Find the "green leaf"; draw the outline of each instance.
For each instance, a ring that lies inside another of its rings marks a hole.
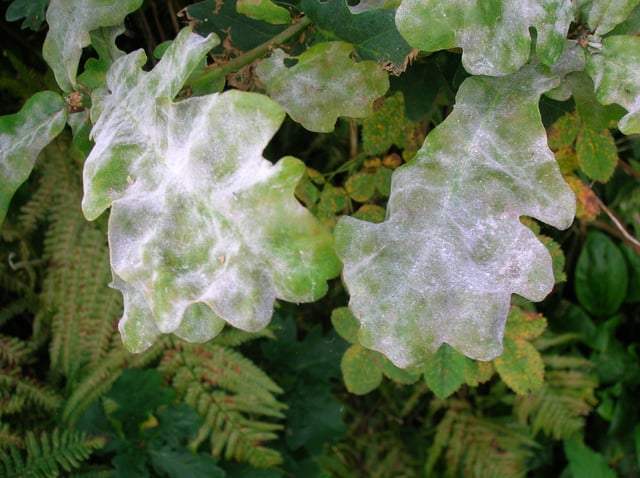
[[[308,130],[318,132],[332,132],[338,116],[363,117],[371,113],[373,101],[383,95],[390,86],[387,75],[376,62],[368,61],[356,63],[350,58],[354,48],[345,42],[324,42],[310,48],[298,57],[291,58],[282,50],[276,49],[271,56],[260,63],[256,71],[261,82],[265,84],[268,94],[279,103],[294,120],[300,123]],[[295,65],[287,68],[286,61],[295,60]]]
[[[470,361],[465,371],[465,381],[469,386],[476,387],[480,384],[489,381],[495,373],[493,362]]]
[[[394,364],[381,354],[378,354],[382,363],[381,369],[384,375],[395,382],[402,384],[412,384],[418,381],[422,373],[421,369],[418,367],[403,369],[396,367]]]
[[[333,310],[331,316],[331,321],[333,326],[338,334],[347,341],[353,344],[358,344],[357,334],[360,327],[358,322],[351,312],[348,307],[341,307]]]
[[[323,189],[320,196],[320,205],[325,210],[334,213],[340,213],[344,211],[348,204],[348,197],[344,189],[332,186],[330,184],[326,184]]]
[[[380,385],[382,380],[383,376],[380,366],[375,360],[375,352],[364,348],[359,345],[353,345],[344,352],[341,362],[341,366],[344,382],[346,387],[349,392],[359,395],[363,395],[369,393]]]
[[[114,401],[116,405],[108,414],[111,422],[118,421],[118,427],[122,427],[128,437],[132,438],[138,435],[142,424],[159,406],[171,403],[175,396],[175,391],[162,385],[163,377],[161,373],[156,370],[146,370],[135,368],[125,369],[106,396],[109,399]]]
[[[3,222],[13,195],[20,185],[29,177],[39,152],[63,130],[67,117],[64,99],[57,94],[49,91],[38,92],[30,98],[19,112],[11,115],[0,116],[0,225]]]
[[[349,177],[345,183],[345,189],[348,195],[355,201],[363,203],[370,199],[375,192],[375,175],[368,173],[355,173]]]
[[[365,204],[352,214],[352,217],[365,221],[375,223],[380,223],[385,220],[386,212],[384,208],[380,206],[376,205],[369,204]]]
[[[196,31],[203,35],[214,33],[225,41],[214,51],[232,56],[236,56],[272,39],[276,35],[285,29],[286,25],[276,25],[252,18],[237,12],[236,0],[206,0],[186,6],[187,19],[194,20]]]
[[[565,257],[561,245],[550,237],[538,235],[538,239],[543,243],[549,252],[552,258],[553,270],[555,282],[557,284],[566,281],[565,264]]]
[[[494,360],[495,367],[502,380],[517,394],[524,395],[539,390],[543,383],[544,379],[544,364],[539,353],[533,345],[527,341],[521,338],[515,338],[505,337],[504,342],[504,350],[501,356]]]
[[[612,176],[617,165],[618,159],[617,148],[613,137],[611,133],[608,129],[598,130],[593,130],[586,122],[578,134],[575,147],[578,161],[580,168],[591,179],[602,182],[607,182]]]
[[[442,344],[435,354],[428,358],[425,362],[423,367],[425,382],[437,397],[444,399],[448,397],[456,391],[465,382],[466,370],[471,361],[466,357],[455,350],[446,344]]]
[[[563,440],[564,450],[568,462],[568,466],[572,478],[616,478],[617,474],[608,465],[606,459],[603,455],[592,450],[577,438]]]
[[[384,167],[380,167],[376,170],[375,177],[375,185],[378,192],[387,198],[390,194],[391,190],[392,170],[388,168]]]
[[[153,71],[146,73],[139,68],[145,61],[142,51],[117,59],[107,74],[108,91],[93,92],[92,117],[97,118],[92,133],[96,144],[86,161],[83,212],[92,220],[111,204],[109,230],[114,286],[124,294],[125,312],[119,326],[126,346],[133,351],[145,350],[159,333],[173,333],[190,341],[206,341],[218,333],[226,321],[246,331],[258,331],[270,321],[275,298],[296,302],[315,301],[327,291],[326,280],[340,272],[331,236],[295,198],[293,192],[305,166],[296,158],[286,157],[274,165],[261,157],[261,153],[285,117],[278,105],[263,95],[236,91],[191,98],[175,104],[171,100],[188,74],[214,42],[183,29]]]
[[[5,17],[8,22],[15,21],[24,18],[21,28],[24,29],[29,28],[35,31],[39,30],[45,20],[45,10],[50,0],[13,0],[6,11]]]
[[[238,0],[236,6],[237,12],[254,19],[264,21],[271,24],[288,24],[291,20],[291,16],[288,10],[282,7],[277,5],[270,0]]]
[[[624,107],[629,112],[619,122],[618,126],[621,131],[626,134],[640,133],[640,37],[621,35],[603,39],[601,51],[587,56],[586,71],[593,78],[597,99],[604,104],[616,103]]]
[[[382,104],[374,110],[372,114],[364,118],[362,124],[362,144],[364,152],[369,155],[386,153],[394,145],[402,150],[408,149],[412,154],[419,149],[424,138],[420,123],[411,122],[405,115],[405,103],[402,94],[398,92],[392,96],[385,98]],[[423,93],[424,85],[419,83]]]
[[[580,122],[578,116],[574,113],[567,113],[562,116],[552,124],[550,128],[547,130],[549,147],[554,150],[558,150],[573,147],[580,128]]]
[[[353,44],[361,58],[365,60],[371,60],[387,64],[391,70],[399,72],[404,71],[406,58],[411,52],[411,48],[397,30],[394,20],[394,11],[389,9],[381,9],[369,10],[356,14],[351,12],[345,0],[301,0],[301,6],[306,15],[313,21],[314,25],[326,39],[333,40],[338,39]]]
[[[607,235],[595,231],[588,234],[577,262],[575,272],[575,289],[579,303],[592,315],[606,317],[616,312],[622,303],[627,292],[628,275],[626,262],[620,250]]]
[[[512,307],[509,313],[505,330],[505,336],[515,339],[516,338],[520,338],[530,340],[539,337],[546,330],[547,322],[543,316],[534,312],[528,312],[523,310],[518,307]]]
[[[497,0],[476,3],[460,0],[444,2],[437,0],[403,0],[396,13],[396,23],[400,32],[410,45],[422,50],[431,52],[458,47],[463,48],[462,61],[465,68],[470,74],[499,76],[514,73],[529,60],[532,40],[530,29],[535,28],[537,32],[536,49],[539,58],[545,65],[552,65],[562,53],[566,36],[573,18],[572,3],[558,0],[519,0],[515,1]]]
[[[589,27],[589,31],[598,36],[601,36],[611,31],[617,25],[624,21],[638,4],[640,0],[580,0],[577,3],[582,12],[583,17]]]
[[[473,359],[490,360],[501,354],[503,332],[512,294],[516,293],[532,300],[542,300],[552,289],[554,282],[551,256],[532,231],[520,222],[520,215],[532,216],[557,227],[566,228],[572,223],[575,207],[575,198],[569,186],[563,181],[552,153],[546,146],[546,134],[537,109],[539,95],[554,85],[534,68],[526,67],[515,75],[504,78],[475,77],[466,79],[460,88],[454,111],[442,124],[432,131],[413,161],[395,171],[385,222],[381,224],[366,223],[350,217],[341,218],[335,230],[338,253],[344,263],[343,277],[351,296],[350,307],[362,325],[359,343],[384,353],[399,367],[421,363],[445,342]]]
[[[308,208],[312,206],[317,203],[320,198],[320,192],[311,180],[305,175],[298,183],[295,190],[295,194],[297,198],[305,204]]]
[[[640,254],[626,244],[622,244],[620,248],[627,261],[628,269],[629,267],[629,278],[627,294],[625,298],[625,302],[630,303],[636,303],[640,302]]]
[[[43,46],[43,56],[53,71],[57,82],[63,91],[68,92],[73,91],[76,87],[76,74],[83,48],[89,45],[91,41],[90,32],[101,27],[109,27],[122,26],[126,15],[138,9],[142,5],[142,0],[123,0],[113,3],[100,0],[51,0],[46,15],[49,30]]]

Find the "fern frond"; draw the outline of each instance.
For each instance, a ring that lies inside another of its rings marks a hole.
[[[85,433],[72,430],[63,430],[55,429],[50,433],[42,433],[39,439],[31,432],[27,432],[25,440],[26,457],[14,446],[9,446],[8,450],[0,450],[0,461],[3,472],[0,476],[9,478],[16,477],[39,477],[48,478],[61,476],[63,471],[69,472],[73,469],[78,468],[82,462],[86,461],[94,450],[101,448],[106,441],[102,438],[89,438]]]
[[[534,433],[541,431],[557,440],[567,438],[580,431],[584,426],[585,417],[590,413],[597,402],[595,391],[598,384],[596,378],[592,372],[593,364],[588,360],[581,357],[559,356],[544,356],[544,360],[547,366],[544,385],[537,393],[518,397],[514,409],[521,424],[529,422]]]
[[[47,86],[44,82],[42,73],[28,66],[21,60],[19,56],[14,54],[7,50],[3,50],[3,54],[9,61],[15,72],[10,76],[19,82],[19,85],[15,85],[17,89],[14,93],[21,98],[28,98],[32,95],[34,91],[42,90],[47,88]]]
[[[10,269],[8,265],[8,255],[6,256],[2,253],[0,264],[0,290],[5,294],[12,293],[19,297],[25,297],[29,298],[33,297],[33,286],[23,271],[18,271]]]
[[[0,392],[1,396],[7,396],[14,400],[19,399],[16,397],[24,397],[24,399],[40,407],[44,410],[50,412],[55,412],[59,406],[62,400],[61,396],[49,386],[39,383],[34,379],[23,377],[18,369],[0,369]],[[6,411],[5,407],[2,411]]]
[[[33,311],[35,301],[34,297],[30,293],[31,297],[21,297],[5,306],[0,310],[0,328],[10,320],[24,313]]]
[[[205,344],[188,344],[176,341],[174,347],[166,351],[158,369],[169,379],[181,398],[190,405],[204,418],[204,422],[191,445],[194,449],[209,438],[213,455],[246,462],[255,467],[265,468],[282,462],[279,452],[262,445],[277,438],[277,433],[283,426],[272,419],[281,419],[286,406],[276,399],[275,394],[282,393],[280,387],[252,362],[234,350],[218,345],[212,341]]]
[[[273,331],[267,328],[257,332],[248,332],[232,327],[227,327],[217,336],[211,342],[224,347],[237,347],[253,340],[261,338],[275,338]]]
[[[459,401],[452,401],[449,408],[438,425],[434,442],[429,452],[426,475],[430,476],[438,460],[444,462],[446,477],[460,477],[482,478],[525,477],[527,470],[527,462],[533,454],[533,449],[540,447],[528,434],[525,428],[512,427],[495,420],[474,416],[468,403]]]
[[[68,478],[112,478],[114,474],[114,469],[106,469],[102,468],[100,469],[90,470],[75,472],[70,474]]]
[[[0,422],[0,449],[7,448],[12,445],[18,447],[24,446],[24,440],[22,436],[15,432],[11,430],[8,424]]]
[[[6,364],[14,366],[18,364],[22,364],[27,362],[32,352],[31,345],[25,341],[15,337],[11,337],[0,334],[0,362],[4,362]]]
[[[48,262],[41,293],[42,306],[36,316],[36,325],[50,324],[52,334],[50,346],[51,368],[67,377],[68,382],[72,383],[81,377],[83,367],[98,360],[110,350],[112,337],[117,334],[116,323],[122,312],[121,295],[108,287],[111,277],[106,239],[99,223],[90,223],[85,220],[80,209],[82,190],[80,172],[74,152],[62,141],[55,141],[45,151],[43,160],[38,170],[41,177],[40,185],[31,200],[22,210],[21,221],[26,229],[35,228],[34,223],[45,218],[48,223],[44,241],[44,257]]]
[[[18,225],[23,232],[27,234],[31,233],[37,229],[39,223],[43,223],[47,216],[56,197],[56,192],[59,186],[51,176],[57,174],[51,170],[51,165],[46,161],[39,161],[33,174],[36,184],[34,193],[30,197],[28,201],[21,207],[17,220]],[[46,159],[52,155],[46,149],[43,154]]]
[[[133,354],[122,347],[113,350],[107,355],[91,365],[80,381],[74,384],[71,394],[66,401],[62,413],[62,420],[70,424],[74,424],[80,416],[92,402],[110,390],[112,386],[126,367],[144,367],[158,358],[162,353],[167,344],[168,338],[159,341],[140,354]]]

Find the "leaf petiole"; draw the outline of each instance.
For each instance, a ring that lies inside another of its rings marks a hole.
[[[313,23],[308,17],[304,16],[299,20],[268,41],[232,59],[223,65],[212,68],[194,79],[189,86],[194,89],[216,82],[227,75],[236,71],[249,64],[270,52],[274,46],[284,43],[304,30]]]

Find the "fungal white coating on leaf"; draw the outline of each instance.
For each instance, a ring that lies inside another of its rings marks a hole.
[[[141,7],[142,0],[121,0],[117,2],[106,2],[102,0],[50,0],[47,8],[46,17],[49,30],[43,46],[43,56],[53,71],[57,82],[63,91],[70,92],[76,87],[76,75],[83,48],[91,43],[90,32],[102,27],[116,27],[108,31],[113,36],[123,25],[125,16]]]
[[[591,32],[598,36],[604,35],[610,31],[616,26],[624,21],[638,4],[640,0],[590,0],[588,1],[580,0],[576,3],[582,11],[583,17]]]
[[[339,255],[344,263],[343,276],[351,297],[349,305],[361,324],[360,340],[363,345],[385,353],[397,366],[404,367],[421,363],[444,342],[476,360],[490,360],[501,354],[503,334],[512,294],[518,294],[531,300],[542,300],[552,289],[554,280],[550,254],[531,230],[520,222],[520,216],[532,216],[556,227],[565,228],[571,224],[575,210],[575,199],[570,187],[563,180],[553,155],[546,144],[546,135],[537,108],[540,95],[556,84],[540,70],[528,66],[508,78],[472,77],[461,84],[454,111],[442,124],[432,131],[414,160],[394,173],[386,222],[373,224],[348,217],[340,219],[335,232]]]
[[[56,137],[64,128],[67,117],[65,106],[65,102],[61,96],[51,91],[43,91],[37,93],[30,98],[18,113],[0,117],[0,226],[3,221],[13,195],[18,188],[28,177],[32,170],[39,152]]]
[[[257,331],[269,323],[276,298],[301,302],[316,300],[327,291],[326,280],[340,272],[331,234],[294,198],[293,191],[305,168],[296,158],[286,157],[274,165],[262,157],[262,151],[284,120],[284,111],[267,96],[236,91],[191,98],[177,103],[171,102],[182,82],[214,42],[182,31],[151,73],[139,70],[145,59],[141,53],[133,53],[116,61],[107,75],[108,90],[97,95],[93,114],[98,118],[92,131],[96,145],[86,162],[83,208],[87,217],[94,218],[110,205],[109,236],[114,286],[124,294],[125,312],[119,326],[125,345],[134,352],[146,349],[160,333],[173,333],[189,341],[206,341],[216,335],[226,323],[248,331]]]
[[[624,107],[629,112],[618,122],[618,127],[624,134],[640,134],[640,37],[621,35],[603,39],[602,48],[599,52],[586,55],[586,70],[593,80],[597,99],[604,104],[616,103]]]
[[[465,0],[456,0],[445,2],[437,0],[403,0],[396,13],[396,24],[400,33],[411,46],[427,51],[434,51],[459,47],[463,50],[462,61],[465,68],[470,74],[499,76],[514,73],[529,60],[532,40],[529,28],[535,28],[537,33],[536,49],[539,58],[544,64],[552,65],[562,52],[566,35],[573,18],[573,11],[570,2],[554,0],[518,0],[483,2],[469,2]]]
[[[310,48],[296,58],[295,66],[287,67],[284,60],[290,58],[280,49],[275,49],[270,58],[263,60],[258,66],[256,71],[261,82],[265,84],[270,97],[277,101],[290,116],[310,131],[329,132],[333,130],[338,117],[343,116],[356,118],[367,116],[372,110],[372,103],[389,89],[388,75],[376,62],[370,61],[354,62],[350,57],[355,51],[353,45],[337,41],[321,43]]]

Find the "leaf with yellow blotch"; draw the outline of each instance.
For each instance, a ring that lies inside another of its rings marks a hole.
[[[564,177],[573,190],[576,195],[577,204],[576,213],[576,217],[588,221],[594,220],[601,212],[600,202],[593,190],[589,187],[578,177],[574,175]]]
[[[540,314],[524,311],[516,307],[512,307],[507,320],[507,324],[505,329],[504,348],[503,354],[493,361],[496,369],[502,380],[514,391],[519,394],[525,394],[536,391],[542,386],[544,378],[544,363],[538,351],[529,341],[541,335],[546,328],[547,323],[545,318]]]
[[[584,121],[576,139],[575,151],[580,169],[592,179],[603,183],[608,181],[612,176],[618,161],[617,148],[611,132],[607,129],[593,130],[588,123]]]
[[[359,395],[363,395],[377,388],[382,383],[383,374],[375,359],[381,357],[375,352],[358,345],[352,345],[344,354],[341,361],[341,368],[345,385],[349,392]]]

